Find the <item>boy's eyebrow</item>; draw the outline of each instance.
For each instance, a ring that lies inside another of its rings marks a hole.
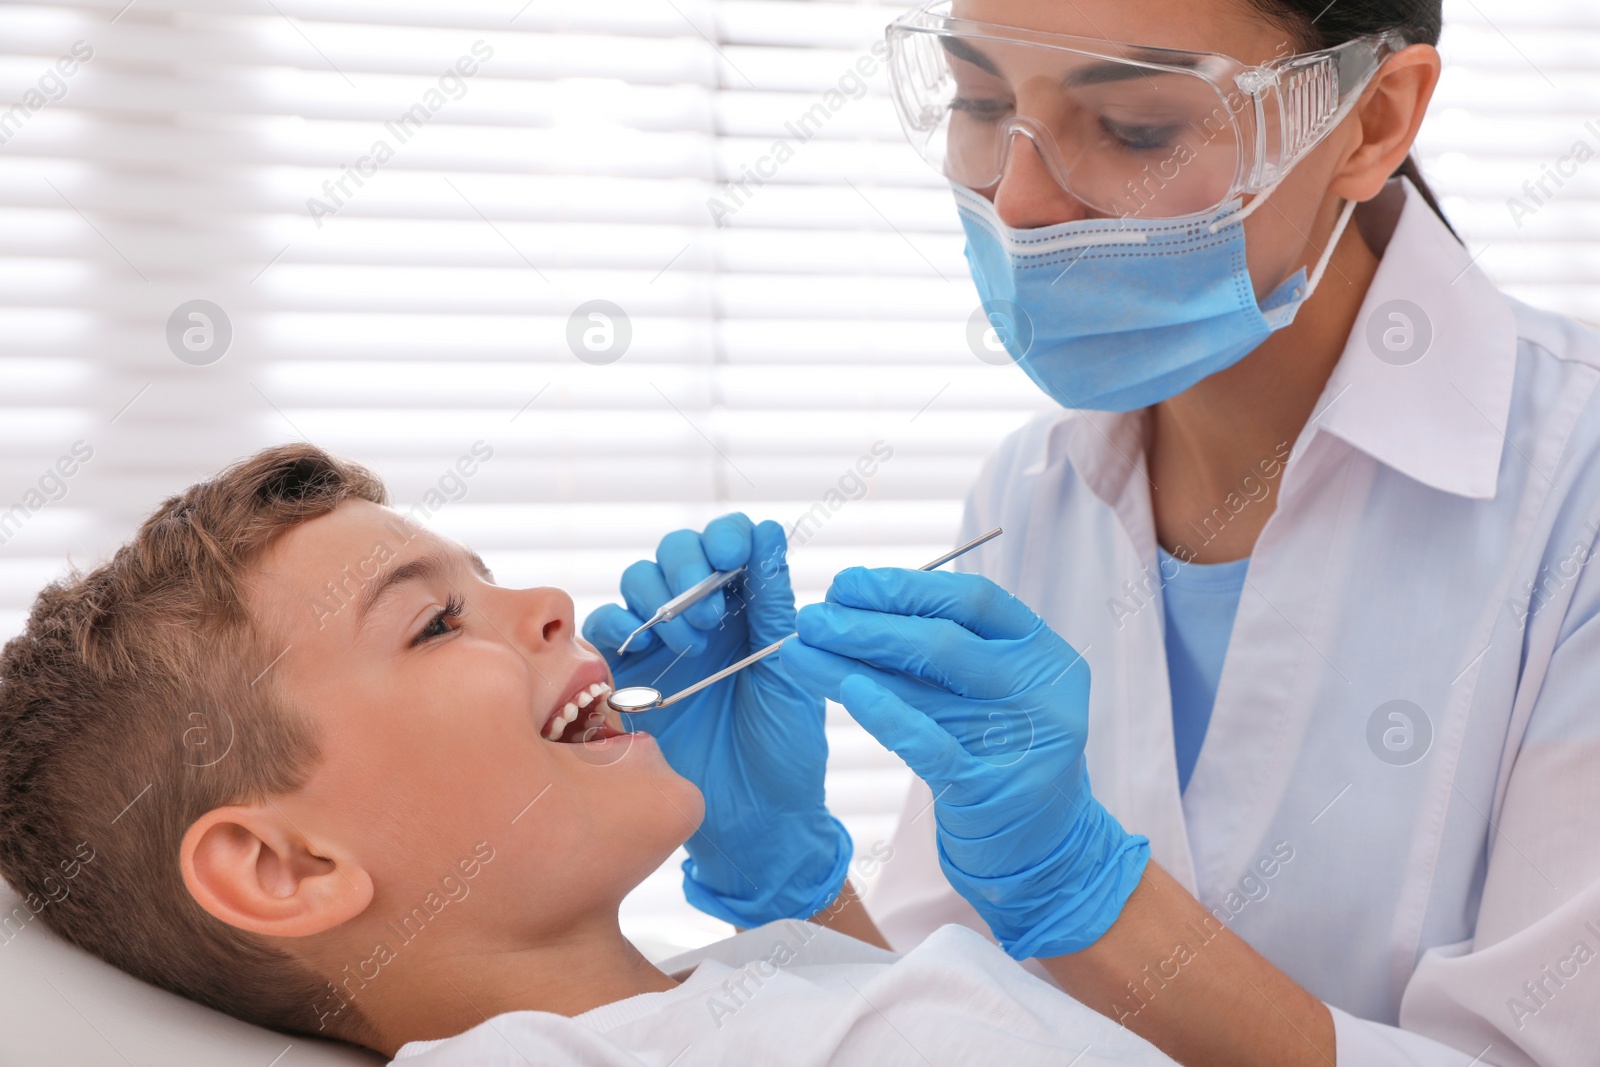
[[[371,613],[392,593],[404,585],[412,582],[436,580],[450,570],[451,562],[438,552],[431,552],[392,568],[363,592],[357,607],[357,632],[361,630]],[[468,548],[461,550],[478,575],[488,581],[493,582],[492,574],[477,553]]]

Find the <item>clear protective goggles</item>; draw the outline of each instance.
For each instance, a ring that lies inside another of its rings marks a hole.
[[[985,191],[1000,183],[1014,136],[1028,137],[1059,186],[1095,211],[1118,217],[1171,218],[1213,212],[1239,195],[1271,189],[1346,116],[1386,57],[1407,44],[1398,30],[1356,39],[1334,48],[1284,57],[1253,67],[1221,54],[1149,47],[989,24],[953,17],[951,0],[939,0],[898,19],[887,28],[892,88],[903,127],[916,150],[947,178],[974,190]]]

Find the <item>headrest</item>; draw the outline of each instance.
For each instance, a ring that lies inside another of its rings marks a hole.
[[[0,1027],[0,1065],[71,1064],[75,1067],[120,1067],[158,1063],[172,1067],[268,1067],[292,1045],[292,1054],[282,1057],[281,1067],[370,1067],[387,1062],[384,1057],[352,1046],[283,1034],[257,1027],[140,981],[57,937],[13,889],[0,881],[0,1003],[5,1005],[6,1025]]]

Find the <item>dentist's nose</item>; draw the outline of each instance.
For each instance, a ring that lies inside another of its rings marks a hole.
[[[1042,150],[1033,137],[1023,130],[1012,130],[1007,139],[1005,163],[1000,180],[991,192],[991,199],[1001,220],[1013,228],[1031,229],[1094,217],[1094,213],[1082,202],[1070,194],[1056,181],[1041,154]]]

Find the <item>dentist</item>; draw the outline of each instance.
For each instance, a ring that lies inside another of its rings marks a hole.
[[[951,183],[985,317],[1019,368],[1062,407],[1003,442],[969,498],[962,538],[1001,524],[1008,534],[959,562],[966,574],[847,569],[799,624],[771,674],[805,713],[785,719],[796,758],[816,762],[821,716],[802,694],[834,697],[917,773],[871,912],[889,943],[905,951],[944,923],[971,925],[1186,1064],[1591,1064],[1600,1036],[1600,581],[1588,565],[1600,527],[1600,341],[1583,327],[1500,294],[1452,232],[1408,154],[1440,74],[1440,3],[1426,0],[1075,0],[955,0],[898,19],[888,33],[895,100],[912,145]],[[756,547],[738,516],[672,540],[623,582],[628,608],[604,609],[586,627],[602,647],[675,592]],[[792,858],[748,874],[790,886],[792,915],[833,894],[843,845],[815,794],[795,786],[765,850]],[[711,609],[659,633],[675,655],[731,642]],[[695,778],[709,791],[775,804],[731,765]]]

